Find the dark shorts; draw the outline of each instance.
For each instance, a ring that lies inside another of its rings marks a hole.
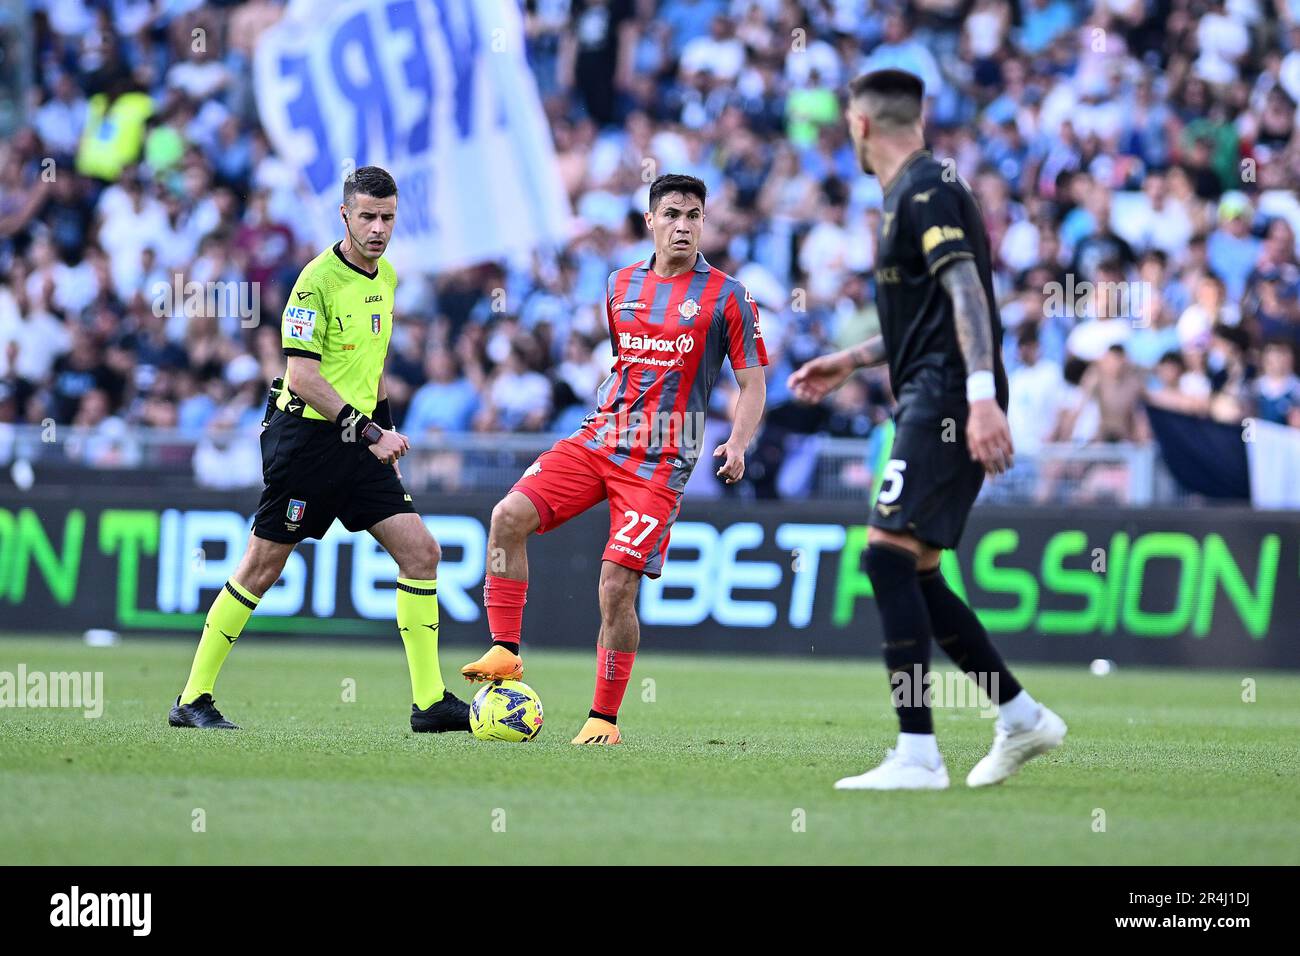
[[[343,442],[341,430],[332,423],[301,419],[278,410],[261,435],[264,489],[252,528],[259,538],[288,544],[323,536],[337,517],[350,532],[367,529],[395,514],[415,512],[413,504],[392,466],[381,463],[363,444]]]
[[[984,467],[971,459],[965,438],[967,408],[963,396],[950,394],[934,396],[904,396],[895,415],[896,432],[880,491],[871,512],[869,525],[884,530],[911,534],[921,542],[939,549],[957,548],[972,507],[984,482]]]

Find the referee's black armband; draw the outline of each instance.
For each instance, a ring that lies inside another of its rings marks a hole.
[[[378,401],[375,408],[373,418],[382,428],[391,430],[395,428],[392,415],[390,401],[386,396],[384,399]]]
[[[383,432],[382,428],[369,417],[357,410],[349,404],[345,404],[336,419],[336,423],[344,433],[345,440],[348,440],[349,431],[358,440],[367,446],[375,444],[382,438]]]

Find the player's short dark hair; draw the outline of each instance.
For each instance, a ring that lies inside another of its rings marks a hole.
[[[393,177],[383,168],[376,166],[364,166],[355,170],[344,178],[343,195],[344,203],[350,205],[353,197],[359,194],[367,195],[379,199],[397,195],[397,185]]]
[[[707,199],[707,187],[701,179],[693,176],[681,174],[664,174],[655,179],[651,185],[648,204],[651,212],[656,209],[661,199],[666,195],[677,192],[697,197],[702,205]]]
[[[852,101],[861,101],[868,115],[874,121],[884,126],[900,128],[913,125],[920,120],[924,95],[924,83],[917,75],[898,69],[883,69],[864,74],[851,81],[848,88]]]

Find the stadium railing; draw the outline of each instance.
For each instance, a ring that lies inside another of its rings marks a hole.
[[[260,449],[257,434],[228,430],[198,437],[181,431],[131,427],[118,422],[100,427],[0,425],[0,482],[22,486],[35,481],[76,485],[111,483],[119,487],[248,489],[261,486]],[[1063,505],[1176,506],[1197,503],[1195,498],[1182,491],[1166,470],[1154,445],[1112,444],[1076,445],[1046,445],[1033,455],[1019,454],[1011,471],[985,484],[979,501],[991,504],[1059,506]],[[557,436],[548,434],[462,433],[414,439],[412,452],[401,461],[402,478],[413,492],[503,493]],[[869,440],[810,436],[784,460],[777,485],[783,498],[860,501],[871,494],[873,448]]]

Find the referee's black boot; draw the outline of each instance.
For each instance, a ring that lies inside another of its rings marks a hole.
[[[170,726],[211,729],[236,730],[240,729],[237,725],[225,718],[215,706],[212,696],[205,692],[190,704],[181,704],[179,695],[170,712],[168,722]]]
[[[418,733],[439,733],[449,731],[469,731],[469,705],[445,689],[443,698],[422,711],[413,703],[410,720],[412,731]]]

